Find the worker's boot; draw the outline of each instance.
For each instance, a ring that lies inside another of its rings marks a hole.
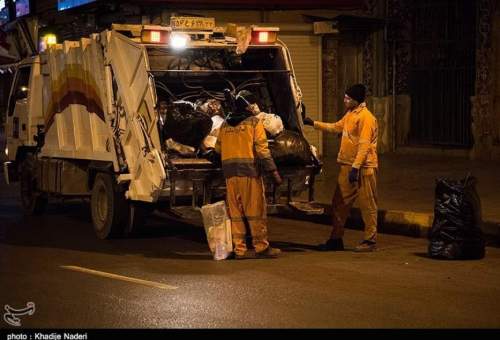
[[[258,252],[254,255],[256,255],[256,258],[276,258],[281,254],[281,250],[277,248],[273,248],[270,246],[268,246],[264,251]]]
[[[327,242],[318,246],[318,250],[323,251],[344,251],[344,246],[342,237],[337,239],[328,239]]]
[[[372,252],[376,250],[376,243],[372,241],[364,240],[353,250],[356,252]]]

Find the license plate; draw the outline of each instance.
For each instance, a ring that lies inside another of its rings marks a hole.
[[[179,29],[186,30],[213,30],[215,26],[215,18],[189,17],[172,17],[170,21],[170,25],[172,29],[179,30]]]

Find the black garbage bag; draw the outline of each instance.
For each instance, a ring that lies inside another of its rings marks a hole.
[[[438,179],[436,182],[435,197],[434,220],[429,236],[430,243],[428,249],[429,256],[434,258],[451,259],[479,259],[484,257],[485,253],[485,244],[483,234],[481,228],[481,209],[480,200],[476,190],[476,186],[477,180],[473,177],[468,176],[463,180]]]
[[[285,130],[277,136],[273,141],[268,144],[273,158],[277,166],[300,166],[313,164],[313,157],[310,148],[310,146],[306,139],[300,134],[293,131]]]
[[[169,106],[165,124],[163,128],[163,134],[164,140],[171,138],[176,142],[198,148],[203,140],[211,130],[212,124],[211,116],[201,111],[197,111],[192,103],[187,101],[175,101]]]

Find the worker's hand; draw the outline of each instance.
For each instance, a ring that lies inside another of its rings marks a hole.
[[[314,122],[311,118],[307,117],[306,116],[303,120],[304,125],[307,125],[314,126]]]
[[[220,157],[219,156],[214,149],[210,149],[200,155],[201,157],[206,159],[215,165],[219,165],[220,161]]]
[[[283,181],[278,171],[276,170],[272,172],[272,176],[273,180],[276,185],[280,185]]]
[[[359,180],[359,169],[355,168],[351,168],[348,178],[350,183],[353,184]]]

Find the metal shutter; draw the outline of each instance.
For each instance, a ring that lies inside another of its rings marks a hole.
[[[303,99],[306,106],[308,116],[315,120],[322,120],[322,64],[321,37],[314,35],[288,35],[280,32],[279,38],[286,44],[290,51],[292,61],[298,83],[303,95]],[[308,141],[317,148],[322,155],[322,137],[320,132],[315,130],[310,127],[305,127],[305,134]]]

